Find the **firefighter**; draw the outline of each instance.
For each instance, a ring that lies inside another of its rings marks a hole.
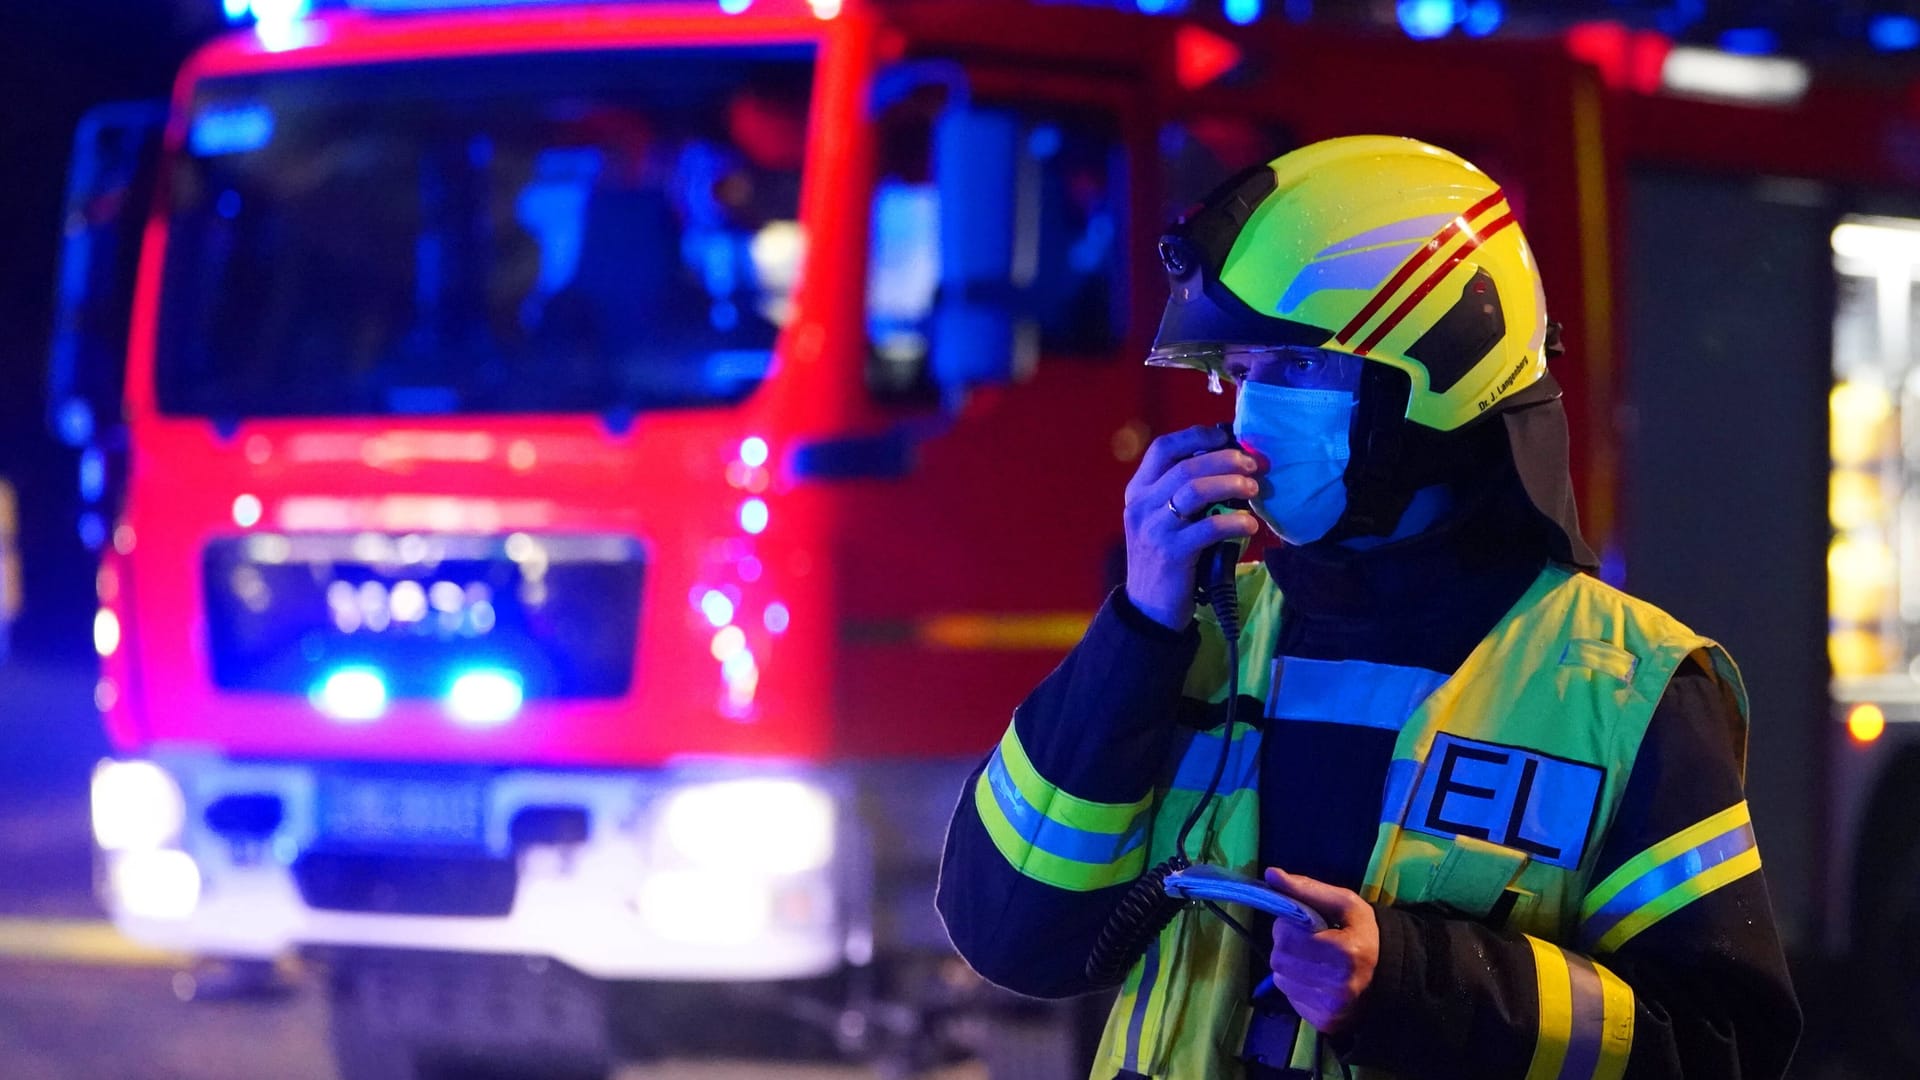
[[[1801,1028],[1742,789],[1748,704],[1727,653],[1656,608],[1599,582],[1570,497],[1565,410],[1546,361],[1559,350],[1536,266],[1501,188],[1459,156],[1409,139],[1358,136],[1310,145],[1230,179],[1160,241],[1172,292],[1149,363],[1193,367],[1237,387],[1233,432],[1197,427],[1155,439],[1126,490],[1127,574],[1066,660],[1029,695],[961,798],[945,848],[938,904],[955,946],[985,978],[1026,995],[1060,997],[1118,988],[1093,1073],[1095,1078],[1365,1076],[1416,1078],[1764,1078],[1783,1074]],[[1320,914],[1328,930],[1254,922],[1247,908],[1182,908],[1154,933],[1155,880],[1179,859],[1250,874]],[[1218,613],[1195,604],[1195,567],[1204,549],[1266,527],[1283,540],[1237,573],[1232,650]],[[1251,511],[1201,512],[1241,498]]]

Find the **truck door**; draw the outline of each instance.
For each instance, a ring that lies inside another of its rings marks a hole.
[[[97,551],[106,541],[124,483],[126,446],[122,401],[128,339],[142,227],[151,208],[165,107],[160,101],[100,105],[85,115],[77,129],[63,217],[63,234],[47,385],[47,421],[56,438],[80,451],[79,480],[82,507],[77,524],[84,544]]]
[[[880,79],[867,296],[868,359],[865,392],[896,433],[900,452],[838,490],[855,525],[839,538],[836,560],[862,570],[839,584],[851,632],[838,679],[844,740],[864,753],[969,754],[998,735],[1006,708],[1045,674],[1083,630],[1108,586],[1104,553],[1121,539],[1119,497],[1140,450],[1125,440],[1141,426],[1144,345],[1133,319],[1129,252],[1138,248],[1129,183],[1140,94],[1122,80],[1058,80],[1042,94],[1022,85],[1017,73],[927,58]],[[1006,363],[978,365],[941,311],[956,295],[1012,318],[1014,346]],[[949,172],[959,167],[978,189],[963,206]],[[964,231],[995,229],[999,267],[981,237]],[[890,719],[910,712],[921,719],[909,729]]]

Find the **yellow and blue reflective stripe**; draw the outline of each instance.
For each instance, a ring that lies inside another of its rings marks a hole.
[[[1274,660],[1265,716],[1291,722],[1322,722],[1400,731],[1419,706],[1447,679],[1447,675],[1424,668],[1354,660],[1328,661],[1288,656]]]
[[[1743,800],[1636,855],[1602,881],[1582,902],[1581,946],[1597,953],[1612,952],[1649,927],[1691,903],[1760,868],[1761,862],[1752,829],[1748,804]]]
[[[1631,989],[1608,969],[1584,956],[1568,952],[1542,940],[1526,936],[1534,958],[1537,983],[1538,1021],[1536,1044],[1525,1080],[1618,1080],[1624,1073],[1633,1042],[1634,999]]]
[[[1133,994],[1125,1031],[1123,1068],[1130,1072],[1144,1072],[1140,1059],[1141,1048],[1145,1041],[1145,1028],[1149,1018],[1148,1011],[1158,983],[1160,940],[1157,935],[1149,945],[1139,968],[1139,982]]]
[[[1151,821],[1151,794],[1127,804],[1093,802],[1070,795],[1043,779],[1027,756],[1011,725],[974,786],[975,809],[999,852],[1022,874],[1053,886],[1074,891],[1088,891],[1130,881],[1145,869],[1147,832]]]
[[[1170,786],[1176,791],[1205,792],[1218,764],[1223,736],[1218,730],[1195,734],[1187,749],[1182,755]],[[1261,740],[1260,730],[1240,723],[1234,733],[1232,750],[1215,794],[1224,795],[1253,788],[1257,785]]]

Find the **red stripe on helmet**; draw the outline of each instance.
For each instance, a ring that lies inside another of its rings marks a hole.
[[[1514,222],[1514,215],[1510,211],[1476,234],[1468,232],[1466,241],[1425,279],[1355,350],[1356,354],[1364,356],[1401,322],[1405,317],[1430,292],[1467,256],[1493,235]]]
[[[1336,337],[1342,344],[1350,340],[1395,292],[1419,269],[1475,218],[1491,209],[1504,198],[1503,191],[1497,189],[1453,220],[1409,258],[1384,285],[1375,292],[1368,302]]]

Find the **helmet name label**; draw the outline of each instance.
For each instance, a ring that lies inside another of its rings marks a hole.
[[[1522,356],[1518,363],[1492,391],[1478,403],[1478,412],[1485,412],[1511,389],[1531,364],[1531,357]]]

